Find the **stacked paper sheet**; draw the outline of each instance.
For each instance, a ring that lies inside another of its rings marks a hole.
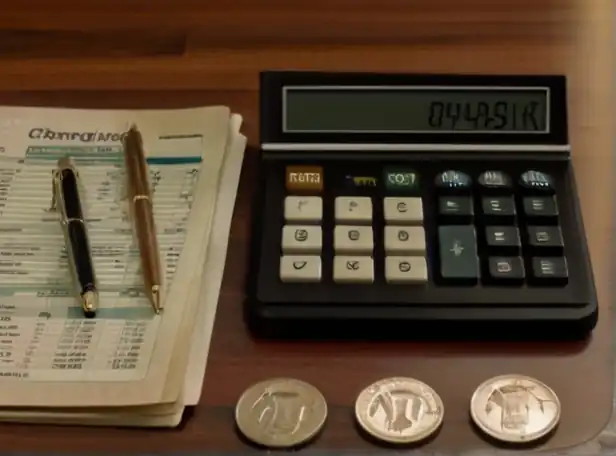
[[[79,110],[36,108],[0,108],[0,420],[94,425],[177,426],[185,406],[195,405],[199,400],[224,266],[230,226],[246,140],[240,133],[241,117],[223,106],[180,110],[137,111],[117,110]],[[143,135],[154,195],[154,211],[166,283],[165,312],[156,316],[143,292],[139,257],[126,204],[121,135],[134,122]],[[80,172],[85,214],[100,293],[100,308],[95,319],[85,319],[72,292],[64,241],[57,214],[48,210],[51,199],[51,173],[59,157],[71,156]]]

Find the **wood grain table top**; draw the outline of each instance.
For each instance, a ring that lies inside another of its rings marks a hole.
[[[383,1],[356,0],[236,1],[231,4],[177,0],[173,2],[125,0],[88,1],[58,0],[52,4],[38,0],[22,0],[0,4],[0,104],[130,108],[182,107],[223,103],[243,115],[251,149],[247,152],[234,217],[224,282],[218,309],[201,404],[189,413],[180,430],[93,429],[44,426],[0,425],[1,451],[108,452],[243,452],[251,450],[233,431],[233,407],[240,393],[253,382],[279,375],[298,377],[317,386],[331,403],[329,421],[321,437],[302,453],[343,454],[358,450],[386,451],[362,440],[353,424],[352,407],[356,394],[367,384],[390,375],[410,375],[428,382],[442,395],[448,413],[439,437],[421,449],[422,454],[491,454],[494,449],[470,428],[467,404],[476,385],[494,374],[517,372],[538,377],[556,389],[563,405],[563,419],[556,434],[539,448],[558,454],[567,447],[570,455],[595,454],[616,449],[616,432],[605,426],[611,416],[613,386],[611,290],[614,153],[612,141],[612,2],[608,0],[481,0]],[[570,128],[575,171],[600,303],[600,320],[589,344],[481,344],[395,343],[379,344],[255,342],[246,332],[241,313],[250,236],[250,194],[254,190],[258,137],[258,72],[267,69],[525,74],[567,74],[570,94]]]

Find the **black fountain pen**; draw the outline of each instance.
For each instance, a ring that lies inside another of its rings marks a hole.
[[[91,318],[95,316],[98,308],[99,300],[87,229],[83,216],[79,192],[79,175],[71,159],[66,157],[59,160],[53,174],[53,191],[52,210],[57,210],[60,215],[60,220],[63,229],[70,270],[77,298],[86,317]]]

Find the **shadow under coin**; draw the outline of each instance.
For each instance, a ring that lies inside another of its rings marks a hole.
[[[390,442],[380,439],[365,431],[357,421],[358,420],[354,420],[353,426],[360,436],[367,442],[377,447],[394,450],[414,450],[429,444],[437,438],[441,431],[442,425],[429,436],[418,441],[406,443],[398,443]]]
[[[508,442],[500,440],[487,434],[481,430],[473,420],[469,417],[469,422],[473,430],[481,440],[494,447],[499,449],[511,451],[518,451],[522,450],[526,451],[531,450],[537,450],[551,439],[559,427],[557,426],[547,434],[538,439],[527,442]]]

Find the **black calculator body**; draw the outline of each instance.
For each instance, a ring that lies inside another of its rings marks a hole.
[[[275,72],[264,72],[260,81],[261,151],[259,188],[255,203],[250,274],[245,311],[246,322],[255,335],[268,338],[337,339],[505,339],[528,340],[582,339],[590,334],[598,318],[597,301],[572,166],[567,127],[566,79],[561,76],[504,76]]]

